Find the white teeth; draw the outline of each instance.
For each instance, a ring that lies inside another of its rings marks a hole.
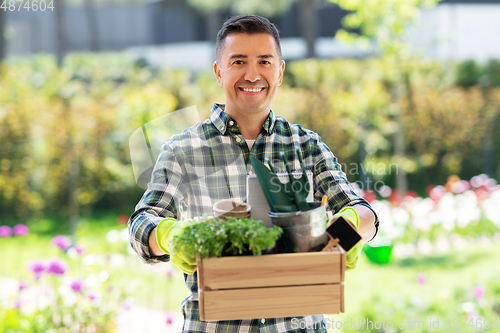
[[[247,88],[241,88],[243,91],[248,92],[258,92],[262,90],[264,88],[253,88],[255,89]]]

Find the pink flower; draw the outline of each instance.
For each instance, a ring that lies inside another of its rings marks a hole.
[[[14,307],[18,309],[21,307],[21,303],[19,299],[16,299],[14,302]]]
[[[92,301],[93,301],[97,298],[95,294],[93,293],[89,293],[88,295],[87,293],[87,298]]]
[[[426,195],[430,197],[430,193],[435,186],[436,185],[429,184],[431,185],[427,185],[425,188],[425,193],[428,194]]]
[[[421,284],[425,284],[426,280],[426,278],[425,274],[421,273],[418,273],[416,279],[417,283]]]
[[[23,290],[27,288],[28,288],[28,284],[26,282],[22,281],[20,281],[19,284],[19,291]]]
[[[0,237],[7,238],[12,236],[12,229],[8,226],[0,226]]]
[[[477,286],[474,290],[474,294],[477,299],[480,299],[484,297],[486,291],[485,287],[481,286]]]
[[[436,202],[437,202],[446,194],[446,190],[445,187],[439,185],[432,188],[429,193],[429,197]]]
[[[168,314],[166,319],[166,323],[167,325],[171,325],[173,322],[173,316],[170,314]]]
[[[59,275],[63,275],[67,270],[68,269],[66,264],[62,259],[58,258],[54,258],[49,261],[46,271],[47,271],[47,273]]]
[[[388,186],[386,185],[384,185],[380,187],[379,192],[380,196],[383,196],[381,197],[386,198],[390,196],[393,190]]]
[[[13,227],[13,231],[16,236],[25,236],[29,234],[29,229],[26,225],[22,224],[18,224]]]
[[[471,311],[466,313],[467,318],[474,318],[478,317],[479,314],[475,311]]]
[[[364,198],[370,203],[374,201],[375,199],[376,201],[376,196],[373,191],[369,190],[366,190],[364,194]]]
[[[125,311],[126,311],[130,310],[132,306],[129,304],[128,303],[124,303],[122,306]]]
[[[166,272],[166,274],[171,281],[173,278],[174,272],[173,274],[173,269],[169,267]]]
[[[407,191],[405,195],[408,197],[412,198],[413,199],[418,198],[418,194],[414,191]]]
[[[58,247],[62,250],[65,251],[70,247],[70,242],[68,238],[62,235],[58,235],[51,239],[51,244]]]
[[[399,206],[402,202],[403,197],[401,195],[398,189],[393,189],[389,197],[389,201]]]
[[[39,275],[41,272],[45,271],[45,265],[42,261],[38,260],[34,260],[36,261],[31,262],[29,266],[29,269],[34,273]]]
[[[78,254],[83,254],[81,253],[85,252],[85,250],[83,246],[79,245],[75,245],[74,247]]]
[[[83,288],[83,281],[79,279],[75,279],[70,285],[72,289],[76,292],[81,292]]]

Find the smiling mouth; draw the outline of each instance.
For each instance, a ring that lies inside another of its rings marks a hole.
[[[256,93],[261,91],[265,89],[263,88],[240,88],[242,87],[238,88],[240,90],[246,92],[252,92]]]

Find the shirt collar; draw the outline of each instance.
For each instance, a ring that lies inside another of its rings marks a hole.
[[[213,125],[220,131],[223,136],[228,128],[228,122],[233,119],[225,112],[225,104],[214,103],[211,113],[209,118]],[[271,109],[269,114],[263,125],[264,130],[270,135],[273,131],[275,126],[276,120],[275,114]]]

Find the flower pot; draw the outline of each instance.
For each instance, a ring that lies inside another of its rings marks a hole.
[[[226,199],[218,202],[213,205],[214,216],[221,218],[233,217],[238,219],[242,218],[246,218],[250,217],[251,213],[251,206],[246,203],[241,203],[231,199]]]
[[[390,262],[391,255],[393,246],[393,244],[385,244],[373,245],[365,244],[363,250],[370,262],[378,264],[386,264]]]
[[[326,228],[326,206],[321,206],[319,202],[310,203],[310,205],[315,208],[302,212],[303,211],[282,213],[270,212],[269,215],[272,221],[273,225],[281,227],[283,232],[277,242],[278,253],[311,252],[319,252],[325,247],[329,240],[325,232]]]

